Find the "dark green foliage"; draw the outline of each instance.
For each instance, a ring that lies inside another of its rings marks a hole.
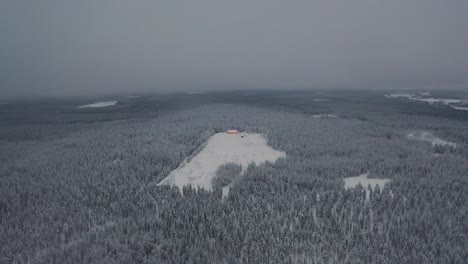
[[[234,163],[227,163],[222,165],[217,169],[215,177],[212,178],[212,184],[213,188],[220,188],[229,185],[235,178],[239,176],[242,170],[242,166],[240,164]]]

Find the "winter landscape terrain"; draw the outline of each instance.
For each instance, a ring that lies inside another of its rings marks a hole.
[[[468,263],[468,112],[455,109],[452,104],[419,102],[394,91],[339,90],[293,91],[203,92],[118,95],[88,99],[72,98],[56,99],[10,100],[0,108],[0,263]],[[468,98],[468,94],[458,91],[432,92],[417,96],[436,98]],[[234,129],[240,133],[227,134]]]

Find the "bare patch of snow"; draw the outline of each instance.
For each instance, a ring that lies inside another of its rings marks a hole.
[[[312,115],[313,118],[337,118],[340,116],[333,114],[319,114],[315,115]]]
[[[452,103],[466,103],[466,100],[459,99],[455,99],[431,98],[426,98],[412,97],[408,99],[412,100],[426,102],[432,104],[440,104],[449,105]]]
[[[96,108],[103,107],[114,106],[119,101],[107,101],[103,102],[99,102],[91,104],[83,105],[79,106],[79,108]]]
[[[175,185],[181,188],[186,185],[200,186],[208,190],[212,190],[211,180],[214,177],[219,166],[229,162],[233,162],[242,165],[244,173],[249,163],[259,164],[268,161],[273,162],[281,157],[285,157],[286,152],[277,151],[268,146],[265,138],[259,134],[244,134],[244,137],[238,134],[216,133],[208,141],[203,150],[194,157],[187,163],[183,162],[178,168],[170,173],[166,178],[161,181],[158,185]],[[222,191],[227,195],[229,187]]]
[[[385,97],[390,98],[410,98],[414,96],[414,95],[406,93],[391,93],[393,94],[385,95]]]
[[[425,96],[429,96],[432,94],[429,92],[421,92],[420,95]]]
[[[408,138],[418,140],[429,142],[433,145],[431,146],[439,145],[446,146],[455,147],[458,145],[455,143],[443,140],[437,137],[431,133],[426,131],[421,131],[423,132],[413,132],[409,134],[408,133]]]
[[[390,98],[406,98],[410,100],[419,101],[428,103],[432,105],[446,105],[451,107],[454,109],[459,110],[463,110],[467,111],[468,107],[462,106],[455,106],[452,104],[457,104],[468,105],[468,100],[466,99],[460,99],[438,98],[429,98],[418,96],[413,95],[408,93],[395,93],[393,94],[385,95],[385,97]],[[420,95],[427,96],[431,95],[430,94],[429,92],[423,92],[425,93],[420,93]]]
[[[464,107],[458,106],[450,105],[453,109],[465,111],[468,111],[468,107]]]
[[[390,182],[390,179],[369,179],[368,176],[369,173],[365,173],[358,176],[350,177],[345,177],[344,179],[345,183],[345,187],[346,189],[353,188],[359,185],[360,183],[365,189],[370,184],[372,189],[374,189],[378,184],[380,188],[383,188],[385,184],[386,183]]]
[[[369,173],[365,173],[358,176],[350,177],[346,177],[344,178],[345,186],[346,189],[354,188],[360,184],[365,188],[366,192],[366,200],[368,201],[370,197],[370,191],[366,188],[370,185],[372,189],[375,189],[378,184],[381,189],[385,186],[386,183],[390,182],[390,179],[369,179],[368,176]]]

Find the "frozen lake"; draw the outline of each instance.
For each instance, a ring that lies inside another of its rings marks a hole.
[[[258,164],[268,161],[273,162],[281,157],[285,157],[286,153],[272,149],[267,143],[266,139],[261,134],[242,134],[244,137],[239,134],[215,133],[208,141],[203,150],[194,157],[187,163],[183,162],[177,169],[173,171],[164,179],[158,185],[168,184],[177,186],[181,188],[185,185],[189,184],[202,187],[208,190],[212,190],[211,180],[214,176],[219,166],[229,162],[234,162],[242,165],[244,171],[251,162]]]

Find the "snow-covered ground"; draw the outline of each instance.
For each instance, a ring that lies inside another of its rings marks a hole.
[[[418,140],[429,142],[434,146],[437,145],[441,145],[446,146],[455,147],[458,145],[457,144],[452,142],[446,141],[437,137],[431,133],[427,131],[422,131],[420,132],[413,132],[409,134],[408,133],[408,138]]]
[[[378,184],[380,188],[384,187],[385,183],[390,182],[390,180],[388,179],[369,179],[368,176],[369,173],[365,173],[358,176],[350,177],[345,177],[344,179],[345,183],[345,187],[346,189],[353,188],[359,185],[359,182],[365,189],[370,184],[372,188],[375,188]]]
[[[425,102],[432,104],[440,104],[449,105],[452,103],[465,103],[468,101],[461,99],[452,99],[434,98],[425,98],[411,97],[410,100],[413,100]]]
[[[316,115],[312,115],[313,118],[336,118],[340,116],[333,114],[318,114]]]
[[[365,173],[358,176],[350,177],[346,177],[344,178],[345,186],[346,189],[354,188],[360,184],[366,189],[366,200],[370,200],[369,199],[370,194],[367,188],[370,184],[372,189],[375,189],[378,184],[380,189],[382,189],[385,185],[386,183],[390,182],[390,179],[369,179],[368,176],[369,173]]]
[[[468,111],[468,105],[467,107],[463,107],[450,105],[453,109],[465,111]]]
[[[273,162],[281,157],[285,157],[286,153],[272,149],[267,143],[266,139],[261,134],[244,134],[244,138],[238,134],[215,133],[208,141],[203,150],[194,157],[187,163],[183,162],[178,168],[170,173],[166,178],[161,181],[158,185],[162,185],[167,184],[172,185],[176,185],[180,188],[188,184],[202,187],[208,190],[212,190],[211,180],[214,176],[219,166],[229,162],[234,162],[242,165],[244,171],[251,162],[258,164],[268,161]],[[223,190],[223,192],[228,192],[228,190]]]
[[[406,93],[393,93],[391,94],[385,95],[385,97],[390,98],[406,98],[410,100],[425,102],[431,104],[446,105],[452,107],[453,109],[460,110],[468,110],[468,100],[466,99],[459,99],[437,98],[430,98],[418,96],[412,94]],[[467,107],[461,106],[455,106],[451,104],[462,104],[467,105]],[[424,93],[421,93],[421,95],[426,96],[430,95],[429,91]]]
[[[414,95],[406,93],[394,93],[386,95],[385,96],[385,97],[390,98],[410,98],[414,96]]]
[[[104,102],[99,102],[91,104],[83,105],[79,106],[79,108],[94,108],[105,107],[112,106],[116,105],[118,101],[106,101]]]

